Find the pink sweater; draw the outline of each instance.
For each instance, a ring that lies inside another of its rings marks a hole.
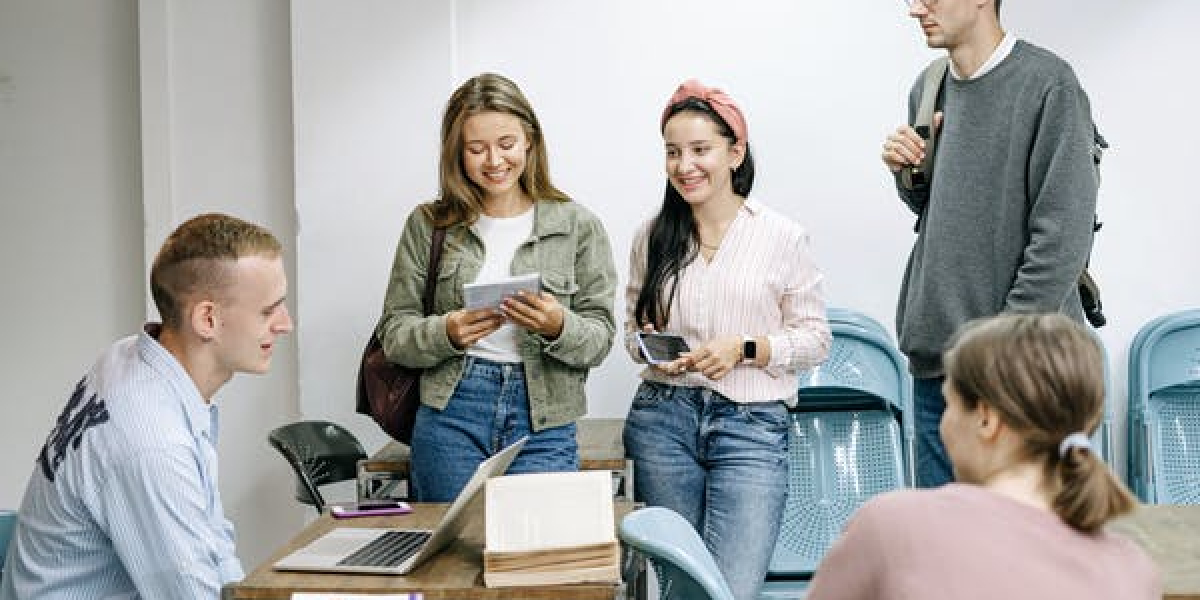
[[[1051,598],[1055,600],[1140,600],[1162,598],[1161,579],[1153,562],[1134,542],[1116,534],[1085,535],[1066,525],[1054,514],[1021,503],[974,485],[951,484],[935,490],[904,490],[877,496],[856,513],[819,568],[806,600],[903,599],[1005,600]]]

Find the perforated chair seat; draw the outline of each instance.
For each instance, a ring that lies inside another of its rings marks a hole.
[[[886,491],[902,488],[905,483],[902,434],[899,425],[889,412],[879,410],[802,413],[792,413],[789,435],[789,485],[782,523],[769,571],[774,576],[810,577],[828,549],[837,538],[852,514],[871,497]]]
[[[911,383],[905,362],[881,325],[866,317],[843,309],[829,310],[833,343],[827,361],[799,377],[798,404],[789,414],[789,487],[781,527],[760,599],[803,597],[813,573],[854,512],[871,497],[883,492],[904,487],[911,479],[912,459]]]
[[[1196,474],[1200,469],[1200,368],[1200,310],[1188,310],[1153,319],[1139,330],[1130,348],[1128,431],[1128,478],[1132,489],[1144,503],[1200,504],[1200,477]]]
[[[1200,386],[1189,386],[1160,391],[1151,396],[1148,405],[1147,425],[1149,448],[1154,460],[1154,498],[1156,502],[1166,504],[1200,504]]]

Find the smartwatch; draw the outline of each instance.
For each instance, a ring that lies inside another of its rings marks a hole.
[[[744,336],[743,340],[742,353],[743,363],[755,363],[757,356],[757,344],[755,338],[748,336]]]

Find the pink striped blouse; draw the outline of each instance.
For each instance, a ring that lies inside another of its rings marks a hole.
[[[807,234],[801,226],[784,215],[752,199],[747,199],[728,229],[711,262],[699,256],[682,271],[665,332],[682,335],[693,349],[720,335],[766,336],[770,346],[770,364],[765,368],[740,364],[722,379],[715,382],[694,371],[673,377],[649,366],[640,373],[643,379],[676,385],[709,388],[736,402],[782,401],[795,405],[798,371],[813,367],[826,359],[831,343],[821,284],[823,277],[811,257]],[[638,327],[633,314],[645,274],[647,241],[651,222],[646,222],[636,232],[630,258],[630,276],[627,291],[626,349],[636,362],[642,362],[633,333]]]

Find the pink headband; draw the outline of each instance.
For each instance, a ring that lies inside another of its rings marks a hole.
[[[673,106],[689,98],[696,98],[707,102],[712,108],[730,127],[739,142],[744,142],[748,140],[747,124],[741,111],[731,96],[718,89],[707,87],[695,79],[690,79],[681,84],[669,100],[663,111],[660,123],[660,128],[665,126],[670,111]]]

